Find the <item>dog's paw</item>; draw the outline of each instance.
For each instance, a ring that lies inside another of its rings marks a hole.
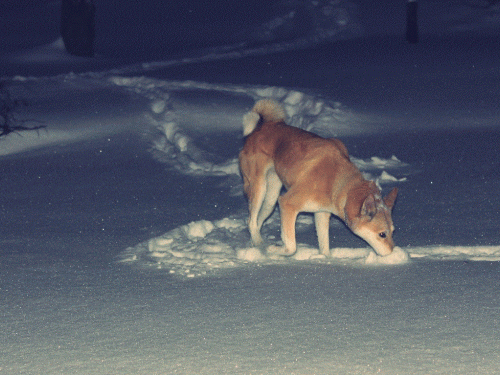
[[[251,236],[251,241],[253,245],[253,246],[257,247],[261,247],[263,245],[264,241],[260,234],[255,234]]]
[[[268,254],[273,255],[283,255],[284,251],[284,247],[280,246],[273,245],[269,245],[266,250]]]
[[[295,251],[293,252],[288,251],[284,246],[283,246],[269,245],[266,250],[269,255],[270,255],[291,256],[295,254]]]
[[[321,255],[325,258],[327,258],[331,257],[331,253],[329,249],[328,251],[324,251],[320,252],[319,256],[320,255]]]

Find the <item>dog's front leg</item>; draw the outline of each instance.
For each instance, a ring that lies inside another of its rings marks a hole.
[[[327,257],[331,256],[330,255],[329,242],[329,225],[330,221],[331,213],[327,212],[314,212],[315,223],[318,240],[320,253]]]

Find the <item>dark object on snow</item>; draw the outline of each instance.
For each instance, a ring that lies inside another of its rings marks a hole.
[[[410,43],[414,43],[412,44],[418,43],[419,39],[418,33],[417,14],[418,8],[418,4],[416,0],[408,0],[407,5],[407,21],[406,36],[406,40]]]
[[[87,57],[94,57],[95,21],[95,8],[93,0],[62,0],[61,15],[61,33],[67,52],[73,55]]]
[[[18,100],[12,99],[9,92],[6,87],[5,81],[0,81],[0,137],[5,136],[11,133],[15,132],[31,130],[37,130],[45,128],[45,125],[31,126],[24,126],[23,124],[27,122],[37,122],[34,120],[18,120],[14,113],[15,109],[20,106],[27,105],[27,102],[23,100]]]

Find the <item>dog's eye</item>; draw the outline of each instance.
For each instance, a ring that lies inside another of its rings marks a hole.
[[[379,235],[380,238],[386,238],[387,236],[386,232],[380,232]]]

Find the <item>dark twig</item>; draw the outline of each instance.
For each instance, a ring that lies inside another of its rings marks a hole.
[[[38,130],[46,127],[45,125],[27,126],[23,124],[30,122],[40,122],[36,120],[21,120],[16,117],[15,110],[20,106],[26,106],[28,105],[27,101],[18,99],[13,99],[7,89],[5,81],[0,80],[0,137],[6,136],[11,133],[16,132],[32,130]]]

